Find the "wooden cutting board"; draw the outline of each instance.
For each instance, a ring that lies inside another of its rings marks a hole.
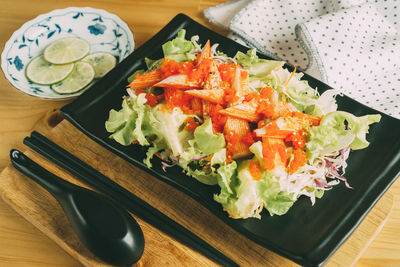
[[[242,266],[296,266],[293,262],[274,253],[255,243],[233,230],[200,204],[183,193],[137,168],[110,152],[87,137],[68,122],[64,120],[48,133],[47,137],[135,194],[193,232]],[[20,214],[55,242],[73,257],[86,266],[107,266],[102,263],[83,246],[73,231],[57,201],[45,190],[10,166],[0,174],[0,194],[4,200]],[[183,245],[140,219],[136,217],[144,233],[146,245],[144,254],[136,266],[214,266],[215,263],[193,250]],[[341,247],[328,261],[327,266],[351,266],[356,262],[383,226],[392,208],[393,198],[390,193],[386,193],[347,241]],[[85,186],[71,175],[34,152],[27,149],[26,154],[53,173],[81,186]]]

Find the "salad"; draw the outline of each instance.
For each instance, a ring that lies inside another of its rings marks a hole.
[[[272,215],[284,215],[300,196],[308,197],[312,204],[341,181],[351,188],[344,175],[348,156],[351,150],[363,149],[369,145],[366,136],[370,124],[380,121],[380,115],[367,115],[359,117],[344,111],[338,111],[335,99],[337,92],[332,89],[320,94],[303,79],[301,73],[292,72],[283,67],[284,62],[259,58],[253,48],[246,53],[238,52],[233,58],[217,50],[217,43],[211,46],[209,41],[202,47],[198,42],[198,37],[185,38],[185,30],[181,30],[176,38],[162,45],[164,57],[160,59],[145,59],[148,69],[136,71],[129,79],[128,95],[123,98],[121,110],[111,110],[105,126],[112,139],[123,145],[138,144],[149,147],[144,162],[150,169],[154,155],[161,159],[163,169],[176,165],[180,166],[185,174],[209,185],[218,185],[220,189],[214,198],[232,218],[261,218],[260,212],[265,209]]]

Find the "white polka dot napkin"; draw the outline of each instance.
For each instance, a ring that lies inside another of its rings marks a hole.
[[[338,89],[350,97],[379,111],[400,119],[400,19],[397,0],[377,0],[373,1],[353,0],[340,1],[324,0],[281,1],[277,0],[234,0],[205,10],[204,14],[212,23],[230,30],[229,37],[274,58],[286,61],[313,76]]]

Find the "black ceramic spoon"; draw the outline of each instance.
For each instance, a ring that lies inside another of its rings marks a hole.
[[[122,266],[126,266],[131,265],[139,260],[143,253],[144,247],[144,239],[142,230],[134,218],[125,210],[119,207],[106,197],[87,189],[70,183],[47,171],[18,150],[13,149],[10,152],[11,161],[15,168],[35,181],[42,186],[56,198],[65,212],[73,228],[81,240],[86,246],[90,250],[99,258],[105,262],[113,265]]]

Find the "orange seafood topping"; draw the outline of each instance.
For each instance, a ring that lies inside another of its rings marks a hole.
[[[164,79],[173,75],[183,74],[187,75],[190,81],[194,81],[203,82],[208,78],[209,72],[213,59],[208,58],[204,58],[198,66],[195,60],[184,62],[179,63],[172,59],[162,59],[162,65],[158,68],[158,72],[161,74],[161,78]]]
[[[147,101],[146,104],[147,104],[152,107],[156,106],[158,103],[158,99],[159,101],[160,97],[153,94],[154,93],[149,93],[143,89],[137,89],[136,91],[135,89],[135,94],[138,95],[144,93],[145,93],[145,97]],[[162,98],[162,95],[161,96]]]
[[[259,94],[259,93],[252,92],[247,94],[244,97],[243,103],[244,102],[249,102],[254,99],[257,99],[258,100],[260,95]]]
[[[278,138],[283,139],[285,138],[293,132],[289,130],[281,130],[278,125],[276,121],[274,121],[269,124],[268,124],[266,128],[266,132],[265,136],[267,136],[273,138]]]
[[[255,136],[254,132],[249,131],[244,137],[242,137],[241,141],[247,145],[250,146],[255,142]]]
[[[249,146],[262,139],[262,152],[265,169],[272,170],[277,167],[283,167],[290,173],[294,173],[307,162],[307,156],[304,150],[307,141],[306,130],[320,124],[321,117],[305,114],[295,109],[283,92],[278,92],[267,86],[258,91],[252,91],[249,85],[249,75],[247,70],[235,63],[226,64],[213,59],[209,40],[195,60],[184,62],[177,62],[171,59],[162,59],[162,63],[157,70],[150,71],[142,75],[136,75],[135,79],[129,86],[137,94],[146,93],[147,104],[153,107],[163,100],[165,101],[165,109],[170,110],[178,106],[186,114],[194,114],[205,120],[211,118],[214,133],[223,133],[227,144],[227,162],[250,155]],[[250,172],[255,180],[261,179],[262,175],[261,167],[257,161],[250,161]],[[185,130],[194,131],[200,124],[190,116],[185,122]],[[163,94],[158,95],[145,91],[150,87],[160,87],[164,88]],[[293,77],[296,70],[294,70],[284,85],[285,87]]]
[[[227,88],[226,90],[225,88],[225,92],[224,99],[225,103],[233,103],[239,100],[239,98],[236,94],[235,90],[234,90],[231,88]]]
[[[222,133],[227,119],[227,117],[218,112],[224,108],[220,105],[216,104],[217,105],[211,104],[210,103],[211,106],[210,115],[213,127],[214,133]]]
[[[238,135],[233,131],[231,131],[226,134],[225,135],[225,139],[227,144],[226,145],[227,153],[227,159],[231,159],[235,151],[235,147],[237,143],[239,140]]]
[[[291,174],[296,172],[300,167],[304,166],[307,162],[307,156],[305,152],[303,150],[299,149],[295,149],[293,152],[293,158],[288,167],[288,172],[291,173]]]
[[[285,144],[280,139],[268,138],[263,138],[263,147],[262,151],[265,169],[269,170],[273,170],[275,167],[280,166],[286,167],[288,159],[289,159],[290,155],[287,150]]]
[[[259,181],[262,177],[262,171],[261,171],[259,163],[256,161],[252,161],[254,160],[250,161],[249,166],[250,174],[252,175],[253,179]]]
[[[286,136],[285,141],[288,145],[294,147],[292,148],[299,149],[304,148],[306,144],[306,134],[304,130],[301,130],[293,132]]]
[[[292,115],[292,117],[296,117],[305,121],[307,121],[309,122],[311,126],[317,126],[319,125],[322,118],[317,116],[307,114],[300,112],[293,112]]]
[[[206,58],[202,60],[200,64],[193,69],[190,73],[187,73],[189,77],[189,80],[204,82],[207,78],[209,74],[211,65],[213,61],[212,59]]]
[[[162,63],[158,70],[161,74],[162,79],[166,78],[173,75],[182,74],[188,74],[192,73],[194,68],[195,68],[194,61],[183,62],[179,63],[174,60],[170,59],[162,59]]]
[[[259,103],[259,106],[257,108],[257,113],[263,115],[264,117],[271,118],[274,116],[275,112],[274,108],[269,102],[265,100],[261,100]]]
[[[127,86],[134,90],[138,89],[142,89],[150,87],[156,83],[162,80],[161,73],[158,71],[151,71],[141,75],[140,74],[136,74],[135,76],[135,79]]]
[[[227,82],[230,86],[232,85],[235,74],[236,64],[232,63],[228,64],[220,64],[218,67],[218,69],[220,73],[222,81]]]
[[[171,110],[175,107],[180,107],[185,114],[193,114],[196,112],[192,109],[192,105],[193,97],[189,95],[184,93],[182,90],[174,88],[164,88],[165,104],[166,109]]]
[[[262,98],[266,99],[270,99],[272,95],[273,89],[270,87],[265,87],[261,89],[260,94]]]

